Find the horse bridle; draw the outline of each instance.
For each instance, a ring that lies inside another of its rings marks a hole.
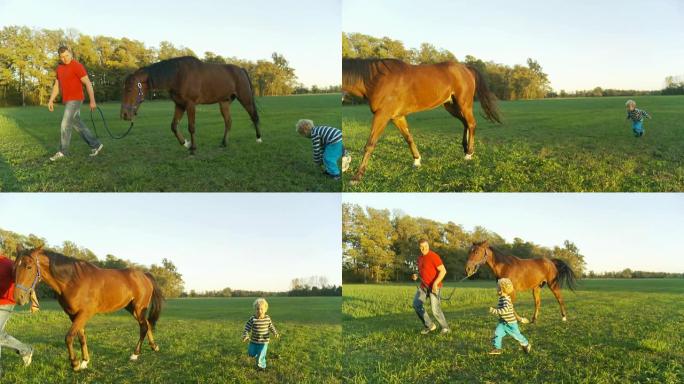
[[[484,251],[484,255],[483,259],[479,262],[477,264],[472,274],[471,274],[466,277],[469,277],[475,274],[479,269],[479,268],[487,262],[487,252],[489,248],[490,247],[486,247]]]
[[[34,259],[37,271],[32,284],[30,288],[18,283],[14,285],[16,286],[14,287],[18,288],[23,291],[29,293],[34,290],[38,283],[40,282],[41,276],[40,268],[39,263],[37,258],[35,259]]]
[[[144,99],[144,95],[143,91],[142,84],[141,82],[137,82],[138,94],[136,98],[136,106],[140,105]]]

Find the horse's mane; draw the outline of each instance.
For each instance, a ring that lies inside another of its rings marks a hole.
[[[490,245],[489,247],[492,251],[494,258],[494,259],[497,263],[504,264],[510,264],[514,261],[513,260],[518,258],[515,256],[506,254],[500,250]]]
[[[185,64],[189,64],[195,66],[201,65],[202,63],[198,58],[191,56],[183,56],[160,61],[138,70],[138,71],[146,73],[148,76],[148,86],[151,88],[163,88],[172,82],[176,77],[180,67]]]
[[[71,280],[75,277],[77,277],[79,272],[84,266],[97,267],[91,263],[86,261],[67,256],[57,252],[47,250],[43,250],[42,253],[50,259],[49,267],[51,275],[56,279],[60,281],[66,281]]]
[[[388,73],[405,68],[408,64],[398,59],[386,58],[369,58],[363,59],[343,58],[342,73],[343,71],[343,85],[353,85],[362,82],[368,87],[372,83],[377,74]]]

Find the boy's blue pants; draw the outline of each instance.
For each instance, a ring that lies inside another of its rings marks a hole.
[[[333,176],[340,176],[340,170],[338,166],[338,162],[342,156],[344,150],[342,141],[338,141],[337,143],[326,145],[323,152],[323,160],[327,173]]]
[[[496,349],[502,349],[502,341],[503,337],[507,334],[511,336],[520,343],[520,345],[524,346],[528,345],[528,340],[521,334],[517,323],[507,323],[503,321],[500,321],[497,326],[495,332],[494,338],[492,340],[493,344]]]
[[[250,342],[248,348],[248,356],[256,358],[257,362],[257,366],[261,368],[266,368],[266,355],[268,347],[268,343],[261,344]]]
[[[641,121],[633,121],[632,123],[633,129],[633,133],[636,135],[642,135],[644,131],[643,126],[643,122]]]

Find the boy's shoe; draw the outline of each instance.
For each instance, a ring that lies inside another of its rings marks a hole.
[[[56,161],[66,156],[60,151],[54,154],[54,155],[50,157],[50,161]]]
[[[426,335],[433,331],[437,329],[437,327],[434,323],[431,328],[424,328],[421,332],[421,334]]]
[[[347,154],[345,154],[342,158],[341,165],[341,169],[343,173],[347,171],[351,162],[351,156]]]
[[[502,354],[502,350],[496,348],[492,350],[487,354],[492,355],[498,355]]]
[[[99,153],[103,148],[103,144],[101,144],[96,148],[91,150],[91,154],[88,156],[94,157],[98,155]]]
[[[28,366],[31,364],[32,360],[33,349],[32,347],[28,347],[30,348],[29,352],[25,353],[26,354],[21,354],[22,359],[24,364],[24,366]]]
[[[531,343],[528,342],[528,344],[524,346],[522,346],[523,351],[527,354],[529,354],[531,350]]]
[[[451,332],[449,328],[442,328],[440,332],[440,334],[447,334]]]

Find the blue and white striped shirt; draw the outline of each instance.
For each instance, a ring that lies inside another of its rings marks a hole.
[[[627,115],[626,119],[630,119],[635,122],[642,121],[644,117],[650,117],[646,111],[635,108],[634,110],[628,111],[627,110]]]
[[[497,307],[490,310],[492,314],[498,315],[501,320],[509,324],[513,323],[517,323],[515,312],[510,296],[503,295],[499,297],[499,298]]]
[[[327,145],[334,144],[342,140],[342,133],[340,129],[328,126],[316,126],[311,129],[311,137],[313,149],[313,159],[317,164],[321,164],[323,151]]]
[[[250,335],[250,342],[258,344],[265,344],[269,343],[270,337],[269,331],[278,337],[278,333],[271,320],[267,314],[262,318],[258,318],[254,316],[251,317],[246,324],[243,333],[243,338]]]

